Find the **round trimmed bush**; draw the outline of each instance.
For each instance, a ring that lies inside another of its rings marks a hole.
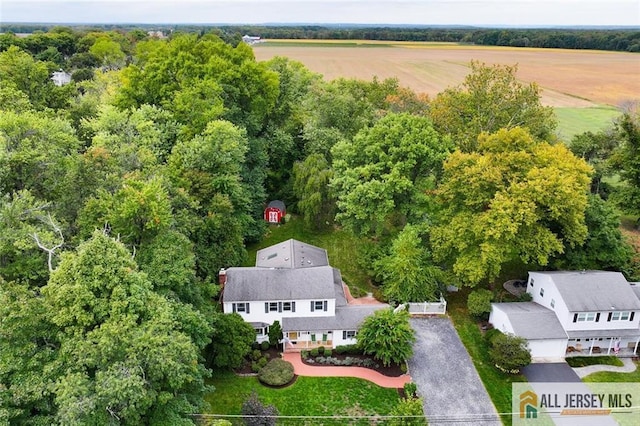
[[[294,366],[289,362],[279,358],[268,361],[266,366],[261,369],[258,375],[258,379],[263,383],[270,386],[282,386],[287,384],[293,380],[294,376]]]
[[[264,341],[260,344],[262,352],[263,351],[267,351],[269,349],[270,345],[271,344],[267,341]]]

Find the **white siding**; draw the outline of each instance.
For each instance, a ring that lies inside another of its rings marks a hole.
[[[552,358],[550,359],[564,358],[567,346],[567,339],[545,339],[543,340],[528,340],[529,347],[532,358]]]
[[[555,312],[559,321],[565,330],[572,319],[572,317],[564,301],[552,280],[548,275],[530,272],[527,284],[527,293],[531,294],[533,302],[535,302]],[[541,289],[544,289],[544,296],[540,295]],[[554,305],[552,308],[551,303],[553,299]],[[532,286],[532,280],[534,281]]]
[[[492,324],[494,328],[499,330],[504,333],[510,333],[514,334],[514,330],[512,325],[509,320],[507,314],[492,304],[492,309],[490,314],[489,321]]]
[[[357,338],[351,338],[343,339],[343,331],[350,331],[348,330],[335,330],[333,334],[334,334],[334,347],[345,345],[349,345],[356,344],[357,342]]]
[[[287,311],[279,312],[275,311],[271,312],[265,312],[265,303],[270,303],[275,301],[254,301],[250,302],[249,313],[238,312],[246,322],[262,322],[270,324],[277,320],[282,324],[282,318],[289,317],[320,317],[335,316],[335,299],[327,299],[327,310],[311,310],[311,304],[312,300],[295,300],[295,312],[291,311]],[[223,313],[233,313],[232,302],[223,302]]]

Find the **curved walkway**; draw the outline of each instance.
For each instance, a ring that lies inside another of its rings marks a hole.
[[[321,377],[354,377],[364,379],[386,388],[401,388],[407,383],[411,381],[411,377],[407,374],[397,377],[393,377],[385,376],[371,369],[360,367],[336,366],[311,366],[303,363],[299,352],[289,352],[283,354],[283,358],[294,366],[294,373],[300,376]]]
[[[593,373],[602,371],[615,372],[626,373],[630,373],[636,370],[636,366],[631,358],[620,358],[624,365],[622,366],[600,365],[593,365],[582,367],[577,367],[573,369],[580,378],[582,378]]]

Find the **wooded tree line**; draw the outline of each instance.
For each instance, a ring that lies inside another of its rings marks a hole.
[[[530,28],[524,29],[453,27],[408,27],[400,26],[388,27],[300,25],[283,26],[237,25],[208,26],[192,25],[152,26],[146,25],[98,25],[94,27],[82,28],[81,32],[88,33],[108,32],[132,34],[139,39],[145,38],[148,30],[159,29],[168,35],[174,32],[203,34],[212,33],[233,44],[239,43],[243,34],[257,35],[267,39],[296,39],[405,41],[448,42],[495,46],[577,49],[640,52],[640,31],[636,28],[617,28],[605,29],[583,28]],[[11,38],[10,33],[25,33],[36,32],[36,39],[26,42],[12,39],[12,44],[18,44],[35,54],[42,52],[42,38],[54,31],[61,31],[61,27],[35,26],[12,24],[2,24],[2,30],[8,34],[0,35],[0,49],[5,43],[2,38]],[[58,41],[51,41],[47,47],[53,46],[59,49]]]
[[[465,82],[430,99],[399,86],[397,81],[323,80],[299,63],[280,57],[258,64],[249,45],[229,44],[214,35],[177,35],[168,40],[145,39],[125,34],[86,34],[86,51],[61,53],[64,62],[87,51],[97,59],[90,77],[59,87],[49,79],[54,64],[18,46],[5,46],[0,59],[0,419],[14,423],[37,424],[65,423],[190,424],[189,413],[202,412],[209,369],[238,366],[256,334],[238,315],[221,315],[214,306],[219,268],[243,264],[246,244],[260,240],[266,229],[261,213],[268,199],[281,199],[311,227],[322,232],[339,225],[362,237],[361,263],[391,302],[431,299],[448,283],[484,287],[497,277],[506,263],[519,262],[538,268],[614,269],[634,273],[633,251],[620,234],[618,207],[636,216],[640,213],[637,154],[640,145],[639,112],[631,109],[607,132],[579,135],[567,146],[555,138],[553,110],[540,105],[538,86],[516,81],[517,68],[473,63]],[[612,174],[618,176],[622,185],[607,185]]]

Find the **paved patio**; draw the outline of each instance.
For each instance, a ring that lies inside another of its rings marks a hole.
[[[411,318],[411,324],[416,332],[417,341],[414,346],[414,354],[409,363],[409,371],[418,387],[419,394],[424,397],[424,411],[430,425],[470,425],[497,426],[502,424],[496,411],[465,348],[459,338],[449,318]]]

